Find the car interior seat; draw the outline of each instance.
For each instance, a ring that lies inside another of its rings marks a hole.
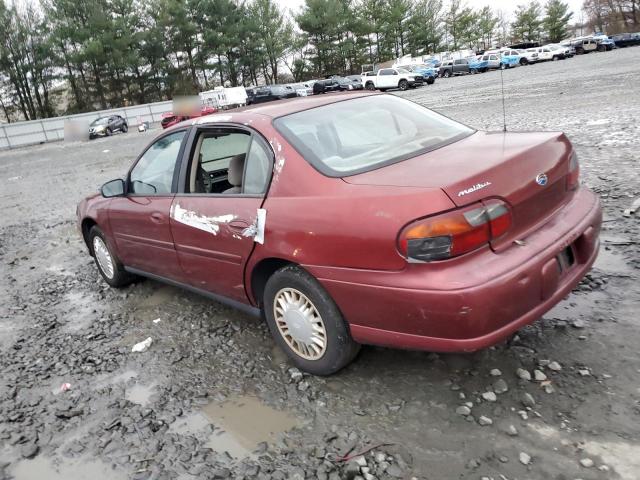
[[[222,193],[229,194],[234,194],[241,193],[242,189],[242,180],[244,171],[245,157],[244,153],[233,156],[230,161],[227,176],[227,181],[233,186]]]

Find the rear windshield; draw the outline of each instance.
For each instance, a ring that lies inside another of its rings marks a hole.
[[[473,133],[472,129],[407,100],[391,95],[374,95],[339,102],[295,113],[277,119],[273,122],[277,129],[296,149],[300,154],[325,175],[336,177],[346,176],[371,170],[418,155],[456,141]]]

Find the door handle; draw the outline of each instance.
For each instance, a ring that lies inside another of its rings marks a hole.
[[[154,223],[160,224],[164,223],[165,216],[162,214],[158,212],[155,212],[150,215],[151,219]]]
[[[239,231],[243,230],[249,227],[250,225],[247,221],[243,220],[234,220],[228,223],[228,224],[231,229]]]

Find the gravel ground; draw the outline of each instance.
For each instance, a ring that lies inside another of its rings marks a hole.
[[[120,291],[111,290],[102,282],[74,227],[75,204],[105,181],[120,176],[155,132],[131,133],[81,144],[51,144],[0,154],[0,265],[0,479],[187,479],[194,478],[325,479],[354,478],[485,479],[636,479],[640,477],[640,331],[638,327],[638,220],[622,214],[640,194],[638,155],[640,147],[640,48],[631,48],[505,71],[504,84],[508,129],[564,130],[580,154],[583,182],[601,195],[605,213],[601,255],[587,279],[560,305],[505,344],[471,355],[443,355],[365,347],[353,365],[331,378],[313,378],[293,369],[271,341],[265,324],[218,304],[149,280]],[[444,80],[402,94],[479,129],[501,129],[500,72]],[[132,345],[151,336],[154,344],[144,353],[131,353]]]

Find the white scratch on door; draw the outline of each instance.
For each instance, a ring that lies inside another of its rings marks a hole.
[[[210,233],[216,236],[219,231],[220,224],[229,223],[237,217],[232,214],[208,217],[193,211],[185,209],[177,203],[171,207],[171,218],[178,222]]]

